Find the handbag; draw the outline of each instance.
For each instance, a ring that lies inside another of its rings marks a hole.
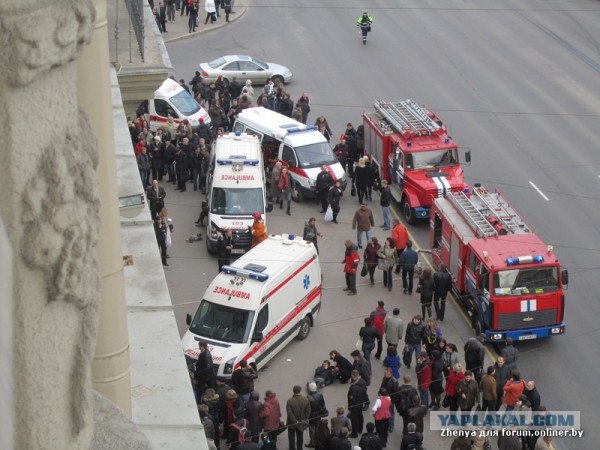
[[[324,219],[326,222],[330,222],[333,221],[333,211],[331,206],[328,206],[328,207],[325,214]]]
[[[350,193],[352,197],[355,197],[357,192],[356,193],[356,188],[354,183],[353,181]]]
[[[411,359],[412,359],[411,356],[412,356],[408,349],[408,347],[409,346],[405,345],[402,352],[402,356],[403,362],[405,366],[410,367]]]
[[[389,268],[389,260],[388,262],[387,258],[380,258],[378,261],[378,268],[382,270],[383,271],[387,271]]]
[[[356,350],[362,351],[363,341],[362,337],[359,337],[356,342],[356,346],[355,344]]]
[[[367,275],[368,271],[367,265],[366,261],[365,261],[361,270],[360,275],[361,277],[365,277]]]
[[[442,401],[442,407],[446,408],[449,407],[450,403],[450,397],[449,399],[448,395],[445,395]]]
[[[276,431],[277,435],[279,435],[283,433],[286,429],[287,428],[285,424],[280,419],[278,429]]]

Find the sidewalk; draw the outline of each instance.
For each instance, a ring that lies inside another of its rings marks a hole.
[[[206,13],[204,8],[204,4],[201,0],[200,8],[198,16],[199,22],[195,32],[189,33],[188,21],[189,17],[184,12],[182,16],[180,11],[176,11],[174,23],[167,22],[166,27],[167,33],[162,33],[164,44],[189,38],[196,37],[200,34],[226,26],[228,26],[242,17],[246,11],[247,7],[247,0],[236,0],[229,18],[229,23],[225,21],[225,14],[221,7],[219,11],[220,16],[214,24],[204,24]]]

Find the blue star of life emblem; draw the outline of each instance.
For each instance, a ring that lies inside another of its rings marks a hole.
[[[308,289],[310,285],[310,278],[308,274],[307,273],[304,277],[303,281],[303,285],[304,289]]]

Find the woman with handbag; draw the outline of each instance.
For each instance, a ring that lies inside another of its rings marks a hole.
[[[378,255],[378,264],[379,268],[383,271],[383,285],[389,289],[387,290],[391,292],[393,284],[392,273],[396,260],[395,240],[389,236],[386,240],[383,248],[379,250]]]
[[[382,246],[378,243],[378,239],[376,237],[372,237],[370,242],[368,243],[364,252],[364,263],[369,275],[371,285],[374,285],[374,273],[376,268],[378,264],[379,256],[379,252]]]

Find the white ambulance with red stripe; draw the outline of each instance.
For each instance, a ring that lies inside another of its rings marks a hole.
[[[172,116],[176,124],[180,124],[183,119],[187,119],[191,127],[194,129],[198,128],[200,121],[210,126],[211,122],[210,117],[204,108],[196,101],[192,95],[188,92],[177,82],[168,77],[159,88],[155,91],[153,99],[143,101],[138,108],[138,114],[144,113],[144,118],[148,121],[151,131],[154,132],[161,126],[167,124],[168,116]]]
[[[206,341],[213,358],[217,375],[230,377],[243,358],[261,368],[293,339],[306,339],[321,307],[321,270],[317,253],[313,244],[293,235],[271,235],[271,236],[228,266],[224,266],[205,292],[194,317],[187,315],[188,330],[184,336],[182,342],[188,364],[199,357],[198,341]]]
[[[339,180],[344,190],[347,183],[345,172],[324,136],[313,126],[308,126],[288,117],[263,107],[246,108],[237,116],[233,131],[251,133],[256,134],[261,141],[266,168],[266,178],[270,183],[272,166],[279,160],[287,167],[292,178],[293,184],[292,198],[296,201],[301,201],[305,198],[316,198],[316,180],[322,166],[326,166],[334,181]]]

